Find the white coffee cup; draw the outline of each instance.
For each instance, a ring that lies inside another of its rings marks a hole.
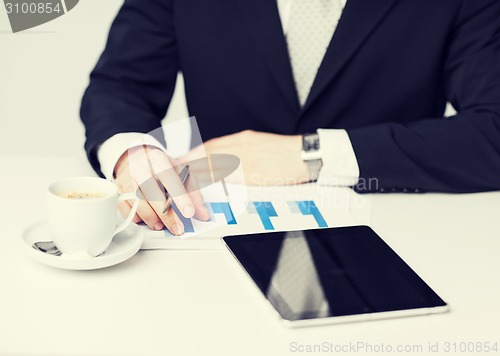
[[[69,254],[94,257],[99,255],[107,249],[115,235],[126,228],[131,222],[138,208],[139,200],[135,193],[125,193],[120,195],[115,184],[104,179],[88,177],[78,177],[65,179],[52,183],[48,188],[47,198],[49,227],[54,243],[63,254]],[[131,212],[124,222],[117,226],[117,203],[124,200],[135,200]],[[72,192],[91,194],[91,198],[83,199],[72,199],[64,196]]]

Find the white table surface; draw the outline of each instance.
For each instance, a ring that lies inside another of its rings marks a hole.
[[[45,188],[50,181],[66,176],[89,174],[88,167],[79,160],[0,156],[1,175],[0,236],[0,355],[286,355],[298,353],[294,347],[325,343],[345,345],[367,342],[371,347],[422,347],[421,355],[427,353],[429,343],[439,343],[439,354],[445,354],[445,342],[500,342],[500,288],[499,284],[500,260],[500,193],[461,195],[428,194],[424,195],[373,195],[372,200],[372,226],[395,251],[450,305],[451,311],[445,314],[297,329],[288,329],[279,322],[258,291],[243,274],[227,251],[143,251],[124,263],[108,269],[86,272],[64,271],[45,266],[33,261],[24,253],[20,240],[23,229],[29,224],[45,218]]]

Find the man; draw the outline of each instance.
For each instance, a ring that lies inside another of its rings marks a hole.
[[[83,99],[81,115],[87,129],[86,149],[92,166],[101,174],[101,164],[108,178],[114,174],[121,190],[130,190],[136,177],[130,176],[129,161],[134,155],[151,176],[173,163],[152,146],[135,148],[122,156],[137,133],[146,133],[159,127],[173,93],[177,72],[183,72],[189,112],[195,115],[208,152],[232,153],[241,159],[248,182],[255,184],[318,180],[318,184],[355,185],[373,178],[379,183],[375,186],[357,186],[365,192],[408,191],[474,192],[500,189],[500,2],[495,0],[296,0],[126,0],[111,29],[107,46],[91,77],[91,82]],[[183,232],[182,224],[172,211],[162,214],[162,202],[142,203],[135,221],[142,220],[155,230],[167,226],[175,235]],[[174,200],[184,216],[206,219],[208,215],[198,197],[184,194]],[[169,190],[181,184],[178,177],[159,179]],[[443,119],[446,102],[451,102],[459,114]],[[302,134],[318,133],[305,136],[305,150],[319,151],[302,155]],[[147,164],[148,158],[155,163],[151,174]],[[122,205],[121,209],[125,214],[130,206]]]

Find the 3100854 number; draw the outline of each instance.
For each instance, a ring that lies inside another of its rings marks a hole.
[[[17,14],[50,14],[54,12],[59,14],[63,11],[61,7],[59,2],[55,4],[51,2],[44,3],[34,2],[29,3],[29,2],[23,3],[4,3],[8,14],[14,13]]]

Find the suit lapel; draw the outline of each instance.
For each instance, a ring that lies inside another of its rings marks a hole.
[[[367,38],[392,8],[398,0],[348,0],[335,33],[326,53],[302,112],[306,111],[314,102],[325,89],[332,80],[336,77]]]
[[[261,52],[270,70],[270,74],[272,75],[285,99],[293,111],[298,114],[300,110],[300,106],[298,100],[286,43],[280,21],[276,0],[238,0],[243,18],[251,36],[254,38],[256,45]]]

